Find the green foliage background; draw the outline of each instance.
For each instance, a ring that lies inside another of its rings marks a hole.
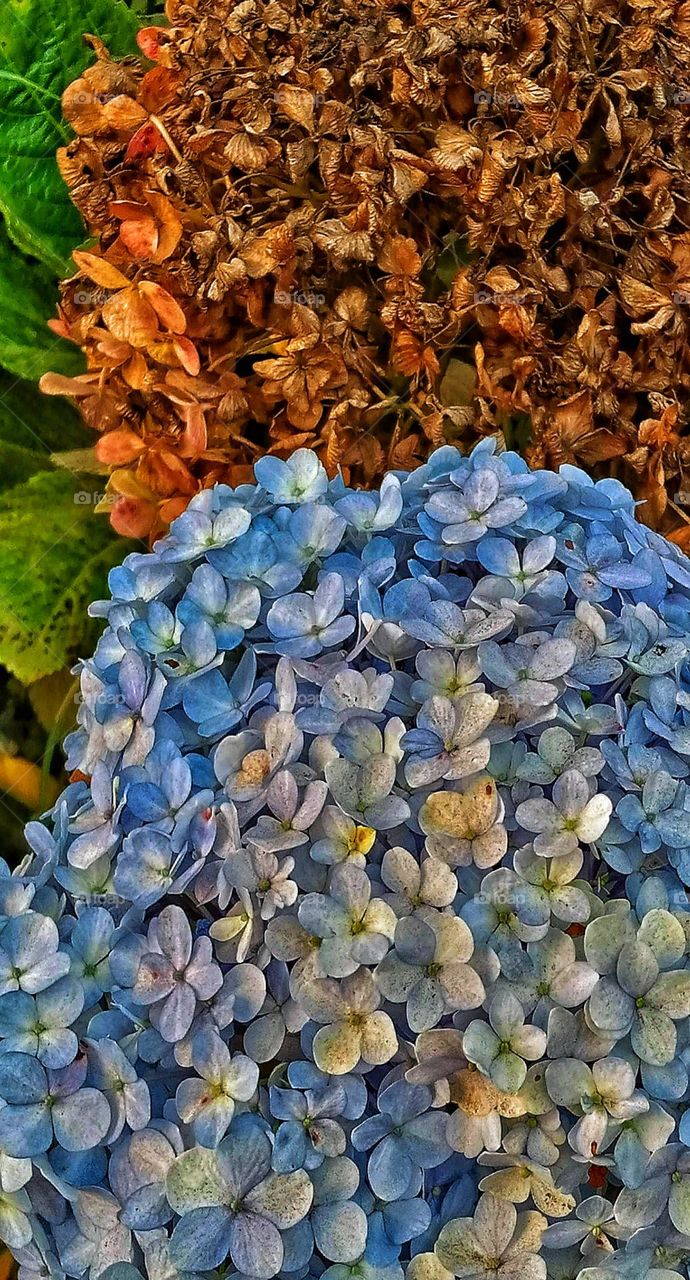
[[[83,369],[81,353],[54,335],[46,323],[55,315],[59,277],[71,274],[70,252],[84,240],[84,229],[59,173],[55,151],[71,137],[59,105],[63,90],[95,57],[83,34],[96,34],[118,57],[134,50],[136,31],[148,15],[160,11],[154,0],[2,0],[0,7],[0,758],[9,755],[43,762],[45,777],[58,770],[54,746],[73,720],[76,705],[70,665],[93,648],[98,625],[88,619],[87,605],[104,593],[108,570],[122,559],[129,547],[114,535],[105,516],[94,512],[103,479],[74,469],[74,458],[94,444],[67,400],[43,397],[36,383],[46,370],[72,376]],[[16,795],[0,790],[0,833],[5,857],[23,853],[20,828],[28,813]]]

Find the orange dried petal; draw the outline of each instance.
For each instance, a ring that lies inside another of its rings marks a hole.
[[[79,270],[90,280],[102,287],[111,290],[120,290],[129,286],[129,280],[120,270],[100,255],[81,250],[74,250],[72,256]]]
[[[178,497],[168,499],[161,503],[159,510],[159,518],[162,524],[166,526],[179,515],[183,513],[188,504],[188,496],[176,496]]]
[[[157,65],[145,74],[141,83],[140,95],[142,103],[148,113],[156,113],[173,101],[176,95],[179,82],[178,74],[165,66]]]
[[[169,497],[175,494],[184,493],[191,495],[196,489],[196,484],[188,467],[181,457],[170,450],[151,450],[140,464],[140,473],[143,480],[154,492]]]
[[[420,274],[422,262],[415,242],[412,238],[399,235],[387,241],[378,255],[378,264],[382,271],[388,274],[415,277]]]
[[[140,391],[145,390],[150,382],[148,365],[144,354],[139,351],[134,351],[129,359],[122,367],[122,376],[127,386]]]
[[[127,147],[126,156],[127,161],[135,161],[148,158],[156,154],[163,154],[169,150],[168,144],[159,130],[151,121],[148,121],[135,131]]]
[[[157,61],[162,48],[169,38],[165,28],[161,28],[154,26],[148,26],[140,29],[137,33],[136,39],[139,47],[145,56],[152,61]]]
[[[159,331],[156,312],[136,288],[130,287],[112,296],[104,305],[102,311],[102,319],[116,339],[135,347],[145,348]]]
[[[167,290],[152,281],[142,281],[136,287],[139,293],[150,303],[164,328],[172,333],[181,334],[185,332],[186,326],[186,316],[181,307]]]
[[[133,461],[143,452],[146,447],[140,436],[130,429],[125,427],[116,430],[110,431],[99,440],[96,446],[96,456],[99,462],[106,463],[113,466],[119,466]]]
[[[156,262],[162,262],[172,254],[179,243],[182,233],[183,225],[170,200],[158,192],[149,192],[147,196],[147,200],[156,218],[158,227],[158,246],[156,252]]]
[[[50,372],[43,375],[39,382],[40,389],[44,394],[68,396],[72,398],[79,398],[92,395],[98,380],[98,374],[87,374],[70,377],[56,373]]]
[[[157,513],[156,505],[141,499],[122,497],[116,500],[110,511],[110,522],[115,532],[126,538],[146,539],[150,532],[155,521]]]
[[[199,373],[200,369],[200,359],[198,351],[192,342],[188,339],[183,337],[175,339],[172,345],[180,364],[185,371],[193,376]]]
[[[184,458],[195,458],[200,456],[206,448],[208,443],[205,417],[201,406],[197,404],[188,407],[184,412],[185,427],[183,432],[180,452]]]
[[[156,224],[153,218],[149,216],[136,220],[132,218],[122,221],[119,238],[120,242],[136,261],[152,259],[157,251],[159,238]]]
[[[120,133],[129,133],[138,128],[146,121],[148,113],[142,105],[126,94],[118,94],[103,105],[103,117],[109,131],[114,130]]]

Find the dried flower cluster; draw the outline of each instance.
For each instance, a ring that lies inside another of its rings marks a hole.
[[[188,1280],[195,1276],[408,1280],[680,1279],[690,1251],[690,910],[690,630],[690,564],[675,547],[636,523],[631,495],[613,479],[595,483],[575,468],[531,472],[518,454],[495,455],[487,441],[466,458],[446,447],[402,483],[391,474],[375,494],[349,491],[307,451],[257,464],[257,484],[199,493],[151,555],[133,554],[110,577],[112,599],[93,607],[109,623],[93,658],[83,664],[80,727],[67,743],[74,778],[47,818],[26,828],[32,852],[17,873],[0,876],[0,1233],[18,1254],[25,1279]]]
[[[314,448],[331,476],[340,464],[348,481],[368,485],[388,468],[411,468],[443,441],[465,443],[502,430],[509,442],[530,435],[533,465],[620,463],[654,528],[668,527],[667,482],[683,491],[690,321],[690,149],[688,142],[690,3],[677,0],[548,0],[419,0],[404,6],[383,0],[167,0],[168,29],[146,28],[139,39],[145,58],[113,62],[98,44],[99,61],[66,91],[63,108],[78,137],[60,155],[61,170],[97,246],[76,256],[79,274],[65,285],[57,331],[84,347],[89,372],[74,380],[48,374],[44,389],[77,397],[88,422],[103,434],[96,453],[111,477],[115,528],[142,536],[162,529],[200,487],[249,479],[251,463],[268,450],[283,457],[304,444]]]

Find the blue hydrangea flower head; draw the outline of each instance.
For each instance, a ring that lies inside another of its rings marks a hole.
[[[575,468],[537,473],[487,439],[467,457],[444,447],[412,475],[389,474],[378,493],[352,493],[307,450],[257,463],[255,484],[200,493],[150,555],[132,554],[110,577],[111,598],[91,607],[106,626],[93,656],[82,663],[78,725],[66,744],[73,780],[50,811],[27,827],[27,857],[15,872],[0,864],[0,1235],[19,1259],[22,1280],[307,1280],[547,1280],[669,1280],[687,1275],[690,1232],[690,562],[636,520],[632,496],[615,480],[594,483]]]

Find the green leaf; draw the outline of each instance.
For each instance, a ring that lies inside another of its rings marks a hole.
[[[4,123],[0,135],[0,211],[4,214],[11,237],[24,252],[32,254],[62,275],[68,270],[71,251],[85,236],[82,221],[70,198],[57,166],[55,150],[72,136],[61,115],[61,93],[93,60],[93,52],[83,40],[85,31],[100,37],[116,57],[131,52],[139,24],[136,13],[118,0],[3,0],[0,27],[0,117]]]
[[[46,371],[51,370],[68,375],[79,373],[83,368],[83,357],[76,347],[56,337],[47,326],[47,320],[54,315],[58,299],[57,282],[52,272],[41,263],[25,257],[11,243],[4,227],[0,222],[0,365],[22,378],[36,380]]]
[[[73,474],[57,470],[36,475],[0,496],[0,662],[26,684],[59,670],[76,657],[88,651],[96,624],[88,622],[87,605],[104,592],[108,570],[123,559],[129,547],[113,533],[106,518],[93,512],[99,495],[88,490],[86,482]]]
[[[22,483],[40,471],[53,469],[52,452],[76,448],[89,443],[91,434],[82,426],[76,413],[66,400],[42,396],[36,386],[0,371],[0,492]]]

